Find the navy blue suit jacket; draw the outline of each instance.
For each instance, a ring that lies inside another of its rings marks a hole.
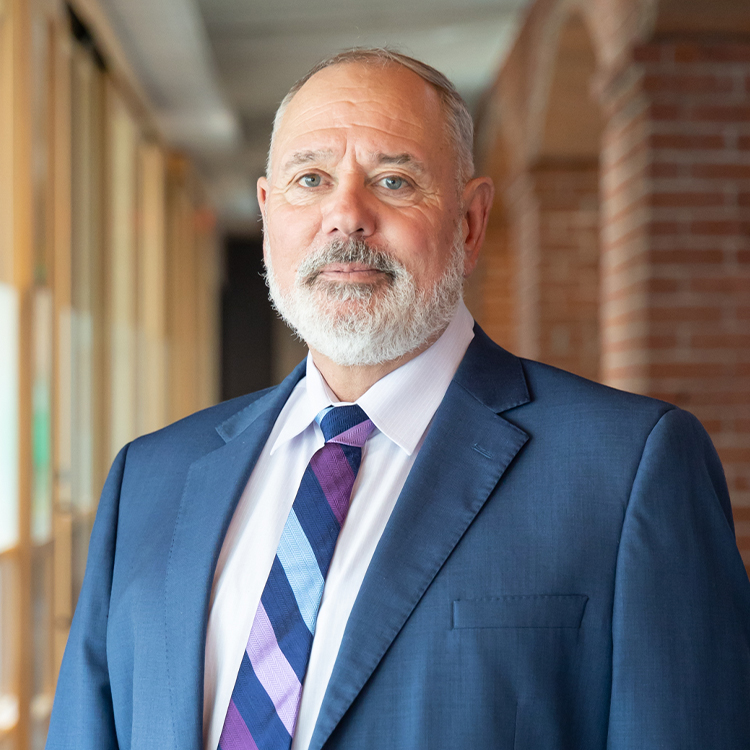
[[[314,732],[311,749],[388,750],[495,748],[502,750],[644,750],[748,750],[750,746],[750,586],[735,543],[730,505],[721,466],[707,435],[693,416],[665,403],[609,389],[543,365],[521,360],[496,346],[479,329],[439,409],[374,556],[353,609]],[[88,567],[60,675],[47,747],[54,750],[119,748],[193,750],[201,748],[204,647],[210,592],[215,565],[233,510],[279,412],[304,370],[302,364],[278,387],[221,404],[133,442],[118,455],[105,486],[91,540]]]

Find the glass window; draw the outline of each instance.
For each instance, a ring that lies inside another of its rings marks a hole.
[[[18,298],[16,290],[9,285],[0,283],[0,361],[2,365],[0,369],[0,552],[16,545],[18,540],[18,468],[19,464],[18,441],[18,358],[19,354],[18,339],[19,321]]]

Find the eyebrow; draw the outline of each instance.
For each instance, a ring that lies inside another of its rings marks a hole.
[[[409,153],[405,152],[400,154],[393,154],[377,153],[373,155],[375,162],[380,165],[395,165],[408,167],[414,172],[418,174],[422,174],[426,171],[424,164]]]
[[[286,173],[298,167],[311,163],[329,158],[333,155],[333,151],[326,149],[319,149],[315,150],[304,150],[293,153],[290,157],[284,164],[282,169],[282,173]]]

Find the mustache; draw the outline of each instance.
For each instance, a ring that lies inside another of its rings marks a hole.
[[[336,240],[310,254],[300,265],[297,272],[297,278],[300,283],[307,286],[313,285],[325,267],[331,264],[339,264],[354,263],[364,265],[383,273],[392,281],[406,272],[402,264],[383,251],[369,245],[365,240]]]

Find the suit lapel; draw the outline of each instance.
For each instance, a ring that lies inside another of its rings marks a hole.
[[[280,411],[295,385],[304,373],[304,361],[282,384],[241,410],[216,428],[226,444],[194,461],[188,473],[175,526],[167,567],[165,585],[166,653],[175,748],[198,750],[202,744],[202,721],[204,654],[209,601],[215,566],[226,531],[237,503]]]
[[[497,414],[530,401],[519,360],[490,342],[477,325],[475,337],[429,428],[429,433],[398,500],[372,560],[351,613],[311,742],[309,750],[320,750],[368,680],[426,590],[529,436]]]

